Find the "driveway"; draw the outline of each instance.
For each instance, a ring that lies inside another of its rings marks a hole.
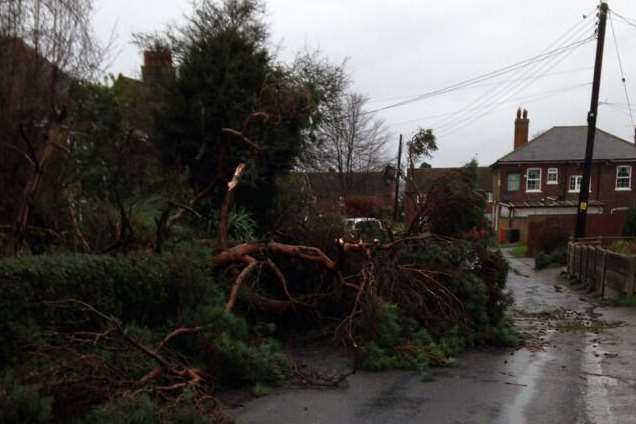
[[[587,423],[636,423],[636,310],[595,307],[581,292],[570,289],[565,281],[559,279],[559,270],[534,271],[533,260],[510,258],[511,270],[507,283],[515,296],[514,313],[515,321],[528,336],[526,346],[518,350],[503,350],[471,351],[459,356],[456,367],[434,370],[434,381],[424,383],[415,372],[396,371],[376,373],[359,372],[349,378],[345,387],[337,389],[280,389],[268,396],[250,401],[242,407],[229,411],[239,424],[324,423],[433,423],[437,424],[532,423],[544,424]]]

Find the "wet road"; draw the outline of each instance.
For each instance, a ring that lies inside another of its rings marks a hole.
[[[403,371],[374,373],[360,372],[350,377],[345,388],[324,390],[281,389],[268,396],[251,401],[242,407],[230,411],[240,424],[323,423],[428,423],[451,424],[518,423],[565,424],[570,423],[619,424],[636,423],[636,310],[596,307],[579,292],[569,289],[566,283],[558,278],[558,270],[533,271],[533,260],[510,258],[512,270],[507,283],[515,297],[515,319],[519,326],[530,335],[525,348],[515,350],[474,351],[461,355],[455,367],[435,370],[433,382],[423,382],[416,373]]]

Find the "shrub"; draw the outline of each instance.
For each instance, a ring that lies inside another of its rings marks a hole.
[[[539,235],[539,239],[537,245],[538,251],[541,251],[551,253],[557,250],[561,250],[566,249],[569,239],[569,232],[563,228],[551,226],[543,229]]]
[[[83,421],[84,423],[107,424],[115,423],[126,424],[153,424],[159,422],[160,417],[158,405],[147,395],[143,394],[138,396],[118,399],[108,403],[96,409],[87,416]]]
[[[527,245],[523,244],[519,244],[511,248],[511,255],[517,258],[522,258],[527,256]]]
[[[15,378],[14,373],[8,370],[0,380],[0,423],[18,423],[31,424],[49,422],[51,415],[53,398],[42,394],[39,386],[20,384]]]
[[[215,283],[209,268],[210,251],[189,245],[177,245],[172,252],[150,256],[143,254],[126,257],[67,255],[28,257],[0,260],[0,359],[3,364],[15,366],[19,383],[26,379],[42,382],[44,391],[55,400],[54,420],[78,419],[91,408],[102,405],[93,411],[87,422],[113,422],[134,423],[157,422],[157,414],[161,415],[161,422],[208,422],[188,418],[188,408],[182,412],[180,421],[172,415],[166,418],[163,403],[155,404],[153,399],[138,398],[103,404],[105,400],[119,393],[120,386],[111,387],[107,382],[128,379],[136,382],[158,365],[152,359],[127,343],[115,333],[102,339],[98,345],[91,343],[74,343],[67,335],[74,332],[102,333],[109,329],[105,321],[82,308],[59,302],[69,299],[77,299],[93,306],[105,314],[120,318],[128,336],[151,348],[156,347],[167,333],[180,326],[205,327],[200,333],[175,338],[161,353],[179,363],[201,369],[215,385],[224,386],[248,384],[275,384],[289,375],[289,363],[276,342],[260,338],[254,343],[245,320],[224,311],[225,293]],[[19,385],[11,392],[33,402],[48,398],[39,397],[37,388]],[[49,386],[46,377],[51,375],[58,375]],[[18,422],[32,422],[25,419]]]
[[[446,236],[460,236],[468,232],[489,228],[485,215],[485,198],[475,190],[470,177],[466,172],[458,172],[449,173],[435,180],[435,183],[427,196],[427,213],[431,227],[431,232]]]
[[[229,337],[224,332],[213,342],[217,352],[217,360],[218,366],[216,371],[219,380],[233,386],[238,386],[257,383],[274,384],[286,379],[290,373],[290,367],[286,356],[280,352],[280,346],[273,340],[267,340],[258,345],[250,346],[243,341],[237,340]]]
[[[48,304],[62,300],[75,299],[89,303],[99,310],[122,319],[124,323],[135,322],[139,324],[155,326],[171,321],[178,321],[185,312],[197,305],[210,289],[216,287],[210,275],[209,264],[209,252],[205,249],[185,248],[161,255],[139,255],[128,257],[116,257],[85,255],[44,255],[29,257],[0,259],[0,355],[0,360],[7,360],[20,350],[20,343],[30,342],[34,328],[44,325],[50,326],[63,325],[68,329],[78,314],[61,308],[51,308]]]
[[[609,246],[609,250],[610,250],[616,253],[627,255],[636,254],[636,243],[629,241],[624,240],[620,240],[613,243]]]
[[[376,323],[374,332],[367,335],[368,340],[361,349],[361,368],[376,371],[388,369],[414,369],[424,373],[432,363],[438,365],[446,362],[447,352],[440,348],[426,330],[420,327],[416,322],[402,316],[397,306],[392,304],[381,305],[371,320]]]
[[[623,236],[636,236],[636,208],[633,208],[628,211],[623,229]]]
[[[535,258],[535,268],[539,270],[550,267],[556,267],[565,265],[567,262],[567,250],[562,249],[558,249],[547,254],[545,251],[539,252]]]

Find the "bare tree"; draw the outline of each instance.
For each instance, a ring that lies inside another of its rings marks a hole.
[[[1,218],[13,227],[6,246],[8,253],[19,254],[23,251],[32,205],[41,185],[45,167],[56,151],[63,150],[68,131],[65,122],[67,114],[68,93],[73,80],[93,78],[97,74],[104,52],[97,43],[91,28],[92,0],[0,0],[0,48],[3,54],[0,58],[0,154],[4,159],[0,171],[0,182],[3,187],[14,187],[14,191],[4,198],[5,204],[0,208]]]
[[[314,146],[316,161],[315,167],[321,170],[329,169],[334,170],[340,175],[341,189],[344,194],[351,190],[353,182],[353,173],[358,172],[368,172],[382,170],[386,164],[386,152],[389,139],[388,131],[382,120],[377,119],[372,113],[365,111],[367,100],[363,95],[354,94],[345,94],[326,111],[318,131],[318,143]]]

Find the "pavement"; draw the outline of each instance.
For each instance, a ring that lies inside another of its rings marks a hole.
[[[250,401],[229,411],[239,424],[278,424],[289,423],[316,424],[339,423],[392,424],[426,423],[443,424],[535,424],[621,424],[636,423],[636,309],[599,307],[581,291],[574,290],[559,275],[560,269],[534,271],[532,259],[518,259],[508,256],[511,266],[507,284],[514,296],[513,315],[517,324],[528,336],[526,345],[520,349],[497,349],[469,351],[457,358],[457,366],[433,370],[434,381],[424,382],[416,372],[394,371],[377,373],[359,372],[351,376],[343,387],[326,389],[277,389],[270,395]]]

